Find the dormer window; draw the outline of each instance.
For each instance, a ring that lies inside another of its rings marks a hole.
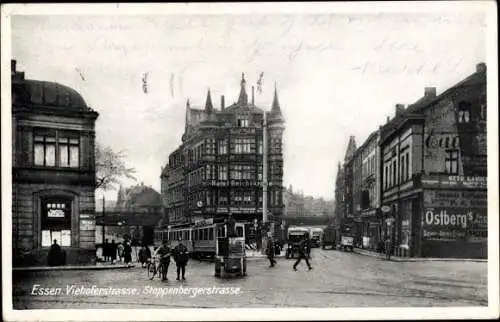
[[[471,118],[471,108],[470,103],[464,102],[460,102],[458,108],[458,123],[469,123]]]

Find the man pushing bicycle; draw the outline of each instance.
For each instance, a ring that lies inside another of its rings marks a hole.
[[[153,256],[158,257],[159,257],[162,275],[162,281],[168,280],[167,275],[168,269],[170,262],[171,249],[168,246],[166,241],[163,241],[163,245],[162,245],[155,251]]]

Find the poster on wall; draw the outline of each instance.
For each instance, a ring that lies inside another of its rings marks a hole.
[[[61,231],[61,246],[71,246],[71,231],[69,230],[65,230]]]
[[[42,230],[42,247],[50,247],[52,243],[51,238],[51,232],[48,230]]]
[[[80,230],[95,230],[96,225],[95,224],[95,220],[83,219],[81,219],[80,222]]]

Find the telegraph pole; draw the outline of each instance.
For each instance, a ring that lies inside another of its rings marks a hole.
[[[261,237],[262,239],[262,253],[265,254],[267,246],[267,225],[268,221],[267,212],[267,199],[268,177],[268,153],[267,130],[267,112],[264,111],[263,120],[263,175],[262,179],[263,195],[262,220],[263,220]]]

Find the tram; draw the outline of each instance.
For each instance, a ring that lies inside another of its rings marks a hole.
[[[173,225],[166,228],[157,230],[155,233],[155,246],[160,246],[165,240],[172,249],[181,242],[186,246],[191,257],[196,258],[213,258],[216,253],[217,237],[225,237],[226,233],[225,226],[215,222],[211,219],[206,219],[190,224]],[[236,237],[241,237],[245,238],[245,223],[235,222],[235,229]]]

